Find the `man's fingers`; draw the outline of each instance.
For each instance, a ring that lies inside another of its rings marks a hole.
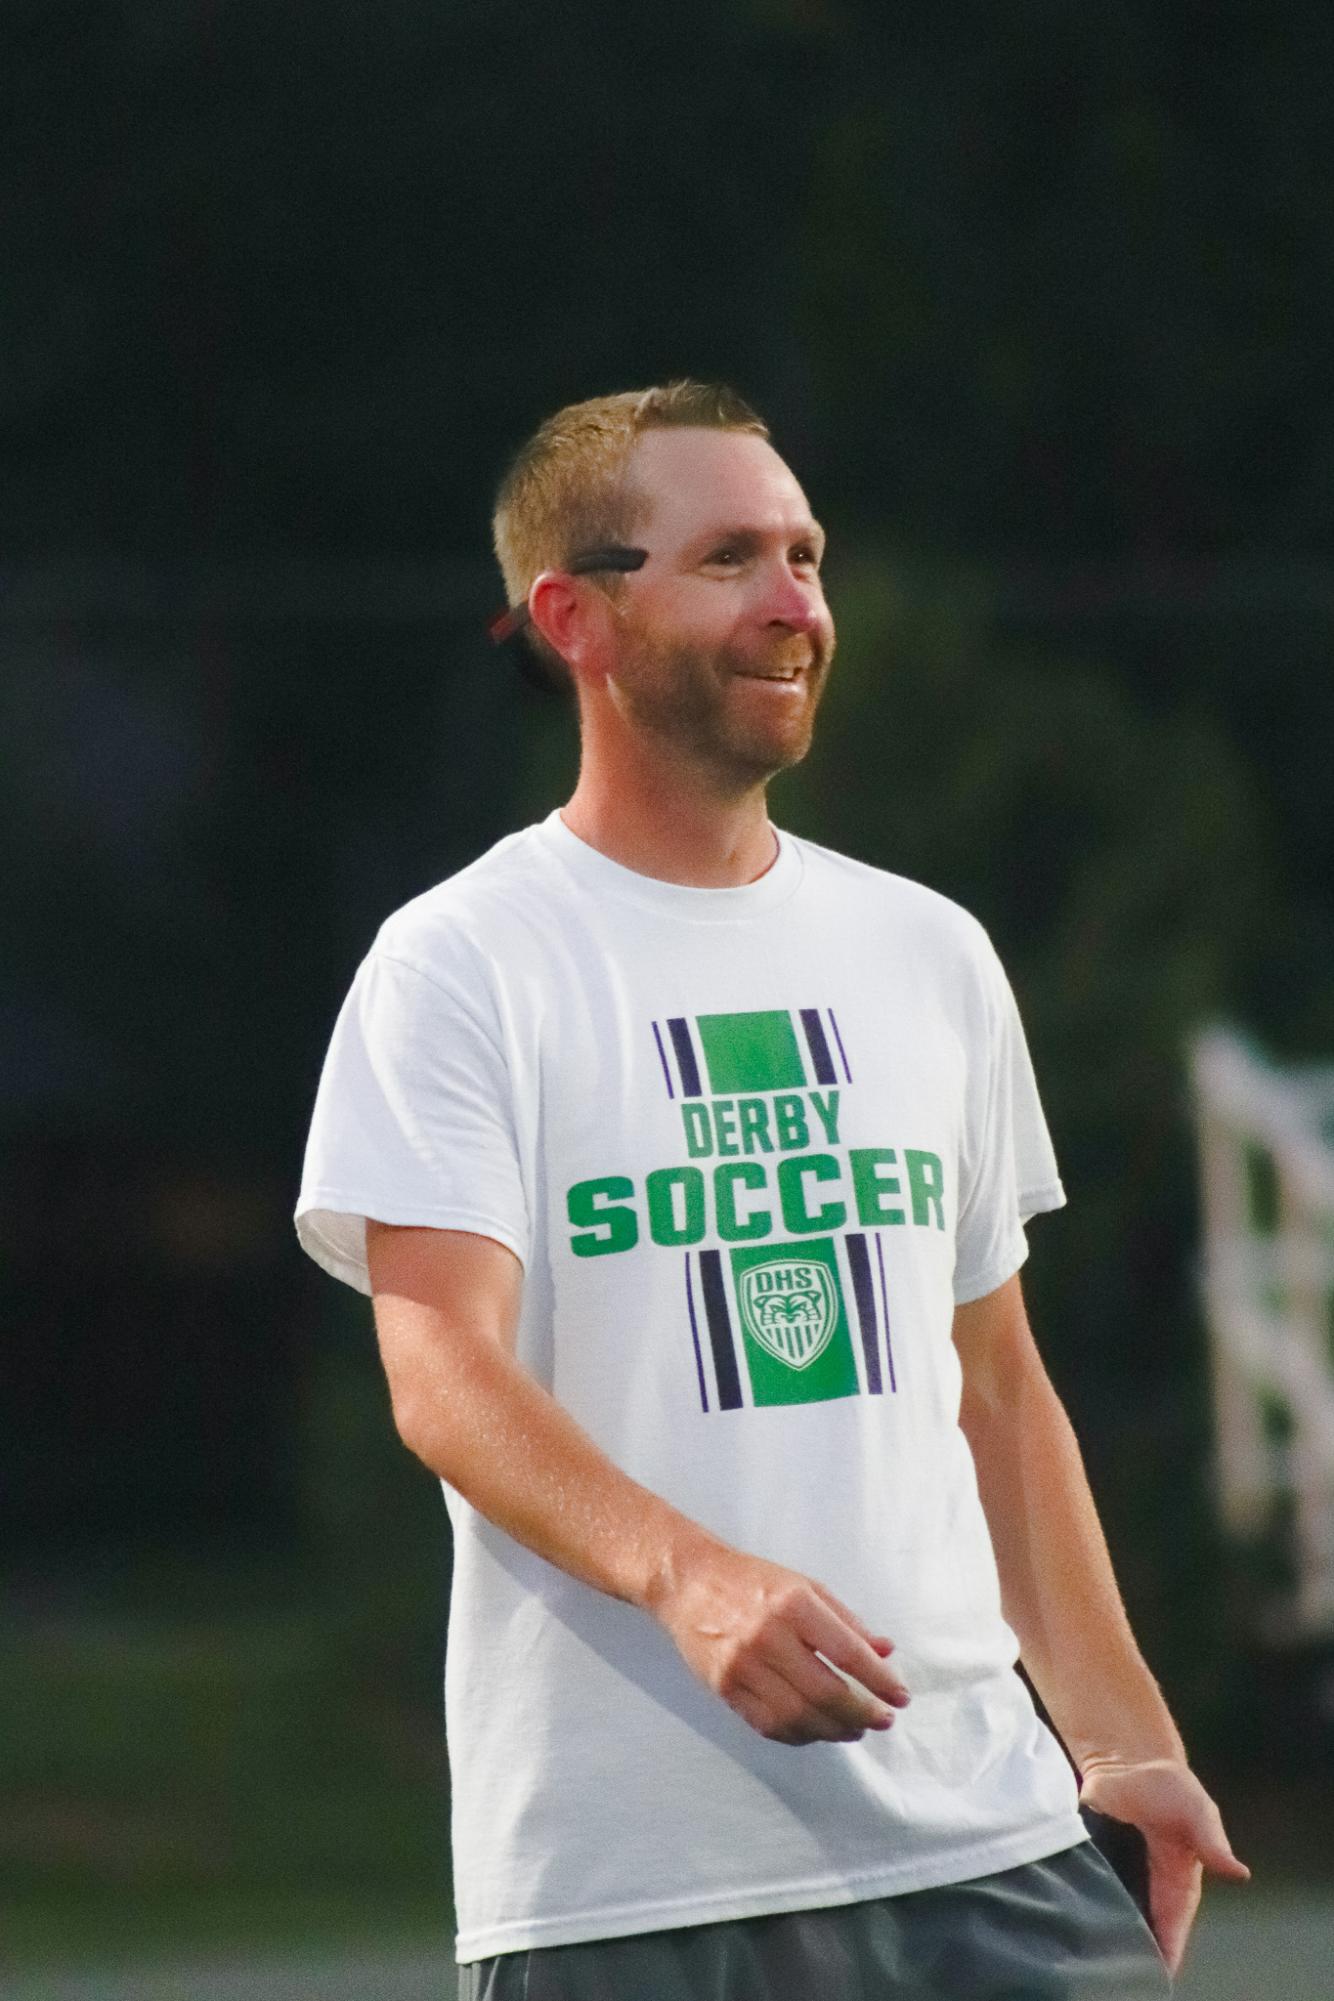
[[[1237,1881],[1249,1881],[1251,1872],[1232,1851],[1215,1808],[1210,1818],[1217,1820],[1217,1833],[1199,1831],[1198,1823],[1166,1838],[1146,1828],[1150,1876],[1150,1904],[1154,1934],[1173,1977],[1179,1972],[1202,1897],[1203,1870]]]
[[[794,1631],[775,1632],[769,1651],[769,1662],[805,1702],[828,1717],[841,1730],[854,1729],[859,1736],[866,1728],[887,1728],[895,1713],[890,1705],[860,1687],[849,1685],[807,1646]]]
[[[844,1604],[818,1580],[810,1579],[810,1583],[817,1596],[846,1624],[880,1655],[886,1655],[893,1650],[894,1643],[887,1636],[875,1634],[853,1610]]]
[[[765,1705],[747,1687],[737,1686],[730,1693],[727,1699],[729,1706],[758,1734],[767,1736],[771,1734],[771,1717]]]
[[[894,1707],[905,1707],[911,1697],[906,1686],[881,1653],[877,1652],[865,1627],[820,1589],[808,1618],[795,1622],[798,1635],[811,1650],[818,1650],[833,1667],[851,1675],[871,1693]]]
[[[1251,1870],[1235,1856],[1229,1848],[1221,1850],[1212,1850],[1203,1857],[1204,1865],[1211,1873],[1233,1881],[1245,1882],[1251,1879]]]
[[[862,1733],[861,1727],[830,1713],[825,1706],[809,1702],[802,1691],[787,1680],[783,1674],[759,1660],[747,1664],[744,1690],[758,1705],[764,1721],[756,1726],[763,1734],[784,1742],[798,1744],[814,1741],[855,1741]]]
[[[1170,1867],[1175,1851],[1184,1858],[1184,1864],[1200,1864],[1211,1873],[1235,1881],[1250,1881],[1251,1871],[1233,1852],[1217,1804],[1201,1793],[1177,1815],[1164,1820],[1158,1828],[1145,1827],[1144,1831],[1152,1849],[1159,1847],[1165,1866]]]
[[[1240,1882],[1250,1881],[1251,1871],[1233,1852],[1220,1826],[1218,1835],[1197,1835],[1191,1845],[1191,1858],[1198,1861],[1209,1873]]]
[[[1211,1801],[1207,1829],[1196,1845],[1199,1858],[1205,1868],[1211,1873],[1229,1880],[1244,1882],[1250,1880],[1251,1870],[1235,1855],[1225,1831],[1221,1816],[1215,1804]]]
[[[1150,1905],[1152,1930],[1173,1978],[1178,1974],[1201,1898],[1201,1869],[1199,1863],[1185,1850],[1174,1846],[1167,1849],[1150,1844]]]

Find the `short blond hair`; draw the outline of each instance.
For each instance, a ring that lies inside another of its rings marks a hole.
[[[580,551],[628,542],[642,521],[646,504],[629,479],[629,460],[642,433],[657,428],[707,428],[747,432],[768,440],[769,428],[745,400],[727,385],[681,379],[645,390],[621,392],[568,405],[551,415],[517,453],[499,486],[493,516],[493,539],[509,606],[524,602],[535,578],[545,570],[564,568]],[[551,674],[568,685],[568,671],[550,646],[529,626],[523,637]],[[624,581],[612,572],[594,580],[612,595]]]

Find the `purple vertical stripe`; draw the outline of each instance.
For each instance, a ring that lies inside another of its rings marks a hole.
[[[685,1276],[687,1303],[702,1406],[704,1411],[708,1412],[709,1406],[699,1338],[691,1277],[691,1263],[690,1252],[685,1252]]]
[[[700,1075],[688,1024],[685,1018],[670,1018],[667,1024],[679,1066],[684,1097],[698,1097],[702,1095]]]
[[[830,1020],[847,1082],[852,1083],[850,1068],[835,1016],[831,1007],[828,1011]]]
[[[818,1008],[804,1008],[799,1011],[815,1070],[817,1081],[823,1084],[830,1084],[836,1081],[836,1075]]]
[[[742,1396],[721,1265],[721,1254],[717,1249],[700,1251],[699,1262],[706,1317],[709,1330],[720,1409],[734,1409],[742,1406]]]
[[[896,1393],[897,1387],[893,1361],[889,1310],[888,1310],[882,1238],[878,1233],[875,1238],[879,1269],[881,1298],[882,1304],[886,1355],[891,1391]]]
[[[880,1395],[883,1387],[880,1366],[874,1289],[865,1236],[859,1233],[847,1233],[845,1241],[853,1282],[865,1361],[868,1393]]]
[[[669,1098],[674,1099],[674,1090],[658,1024],[655,1020],[652,1024],[654,1036],[668,1092]]]

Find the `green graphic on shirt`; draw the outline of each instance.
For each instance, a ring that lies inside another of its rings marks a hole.
[[[729,1243],[771,1236],[776,1230],[817,1239],[854,1218],[861,1229],[900,1228],[946,1229],[942,1157],[923,1148],[855,1147],[785,1155],[775,1162],[762,1159],[727,1159],[703,1169],[689,1162],[656,1168],[646,1176],[642,1195],[645,1231],[641,1231],[640,1194],[635,1180],[621,1173],[583,1179],[566,1190],[566,1213],[574,1228],[569,1248],[582,1259],[632,1251],[644,1236],[661,1247],[688,1248],[713,1238]],[[737,1154],[735,1110],[750,1101],[717,1101],[713,1105],[719,1152]],[[686,1134],[690,1153],[710,1155],[714,1144],[703,1106],[688,1106]],[[828,1128],[835,1117],[816,1092],[806,1094]],[[767,1126],[755,1127],[760,1143],[771,1152]],[[787,1144],[780,1110],[775,1126],[780,1144]],[[774,1100],[776,1111],[785,1104],[782,1095]]]
[[[749,1091],[771,1091],[805,1086],[807,1079],[790,1011],[782,1010],[695,1016],[713,1094]]]
[[[859,1387],[833,1238],[732,1249],[730,1255],[734,1288],[753,1397],[757,1405],[816,1402],[858,1394]]]

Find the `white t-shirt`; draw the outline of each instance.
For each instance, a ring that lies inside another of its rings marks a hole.
[[[357,973],[335,1027],[315,1107],[296,1219],[302,1244],[330,1273],[368,1292],[363,1219],[476,1231],[508,1245],[525,1265],[518,1357],[624,1471],[733,1545],[814,1576],[897,1646],[893,1659],[913,1697],[892,1728],[852,1744],[783,1745],[763,1739],[692,1675],[652,1617],[574,1580],[507,1537],[446,1486],[456,1545],[445,1672],[459,1959],[913,1891],[1033,1861],[1085,1839],[1073,1772],[1020,1680],[960,1411],[952,1309],[1001,1285],[1025,1260],[1024,1219],[1064,1201],[1013,996],[984,930],[961,908],[932,891],[781,832],[775,864],[748,886],[702,890],[639,876],[580,841],[554,812],[392,915]]]

